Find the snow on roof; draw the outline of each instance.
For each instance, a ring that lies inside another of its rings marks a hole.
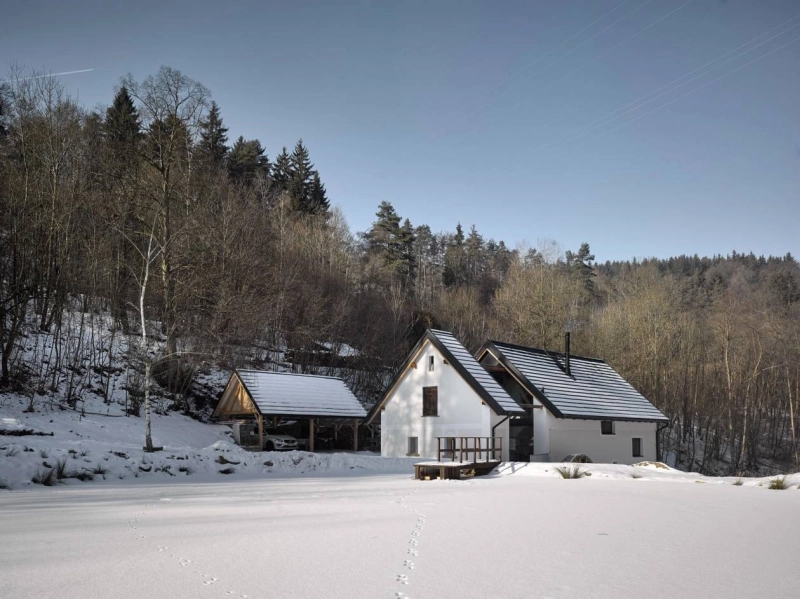
[[[430,332],[451,355],[452,359],[458,363],[453,365],[463,367],[462,377],[474,388],[476,384],[480,389],[476,388],[479,393],[481,388],[490,398],[490,403],[494,402],[501,413],[521,413],[525,412],[520,406],[494,379],[490,374],[455,337],[451,332],[438,330],[430,330]]]
[[[545,398],[541,403],[550,404],[552,413],[561,417],[617,420],[668,421],[663,414],[604,361],[596,359],[570,355],[570,377],[565,373],[564,354],[493,341],[489,344],[498,349],[504,358]]]
[[[269,372],[243,369],[236,372],[261,413],[265,415],[273,415],[364,419],[366,415],[365,409],[341,379],[333,377],[291,373]]]

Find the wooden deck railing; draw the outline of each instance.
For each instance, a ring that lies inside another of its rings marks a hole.
[[[462,462],[502,461],[502,437],[463,437],[437,437],[437,459],[441,462],[445,459]]]

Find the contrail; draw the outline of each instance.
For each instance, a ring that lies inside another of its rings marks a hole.
[[[94,71],[94,68],[90,68],[88,69],[76,70],[63,72],[46,74],[40,75],[19,79],[19,81],[23,81],[35,79],[40,78],[44,78],[62,76],[82,73]],[[10,79],[3,79],[2,82],[10,81]]]

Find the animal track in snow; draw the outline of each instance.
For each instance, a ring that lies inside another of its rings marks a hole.
[[[408,578],[406,575],[400,574],[401,575],[397,575],[397,577],[396,581],[400,583],[405,585],[409,584]]]

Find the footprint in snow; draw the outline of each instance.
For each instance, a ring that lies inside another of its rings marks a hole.
[[[179,565],[185,566],[191,563],[191,560],[181,558],[179,563],[181,564]]]
[[[413,561],[409,560],[405,560],[404,562],[404,566],[410,569],[414,569],[415,565]]]
[[[211,578],[202,583],[206,586],[208,586],[213,584],[219,579],[215,578]]]
[[[159,552],[162,552],[168,549],[168,548],[169,547],[165,546],[158,545],[157,548]]]
[[[416,539],[411,539],[409,542],[410,545],[414,546],[418,545],[418,540]]]
[[[404,575],[401,574],[397,576],[397,580],[396,581],[402,584],[409,584],[408,577]]]
[[[414,549],[408,549],[408,554],[413,556],[417,556],[418,555],[418,551]]]

